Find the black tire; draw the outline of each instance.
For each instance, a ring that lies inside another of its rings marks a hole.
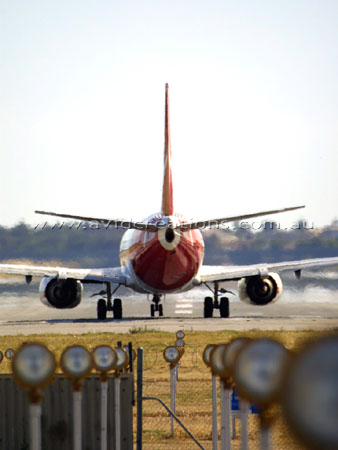
[[[107,311],[107,305],[105,299],[99,299],[97,305],[97,316],[98,320],[104,320],[106,319]]]
[[[220,300],[220,316],[221,318],[225,318],[229,317],[230,312],[229,309],[229,299],[226,297],[222,297]]]
[[[117,298],[115,300],[114,298],[113,309],[113,313],[114,319],[118,320],[122,319],[122,304],[121,299]]]
[[[163,305],[161,304],[158,305],[159,316],[162,317],[163,315]]]
[[[154,317],[155,315],[155,305],[153,304],[152,303],[150,307],[151,317]]]
[[[210,297],[205,297],[204,302],[204,318],[209,318],[213,317],[213,299]]]

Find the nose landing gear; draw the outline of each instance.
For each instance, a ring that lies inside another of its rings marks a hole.
[[[153,317],[155,316],[155,312],[158,312],[159,317],[162,317],[163,315],[163,306],[160,302],[161,300],[161,296],[156,294],[153,297],[152,302],[153,302],[150,306],[150,313],[151,317]]]

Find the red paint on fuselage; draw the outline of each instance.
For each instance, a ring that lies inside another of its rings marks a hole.
[[[122,246],[120,255],[121,264],[127,266],[131,263],[132,269],[137,278],[151,290],[162,292],[167,292],[179,290],[189,283],[196,275],[202,262],[204,254],[204,244],[202,236],[199,230],[180,231],[176,229],[174,232],[176,236],[172,243],[166,242],[164,238],[165,228],[161,231],[155,232],[147,232],[134,230],[125,238],[129,240]]]

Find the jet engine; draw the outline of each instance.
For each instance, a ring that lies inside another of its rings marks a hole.
[[[81,282],[77,280],[69,278],[70,279],[61,279],[53,277],[45,277],[41,280],[39,288],[40,299],[43,304],[47,306],[59,309],[68,309],[76,307],[81,302],[83,288]]]
[[[259,305],[264,305],[275,302],[279,297],[282,293],[283,289],[283,285],[280,276],[276,273],[269,273],[266,277],[256,276],[249,277],[243,278],[239,281],[238,286],[238,291],[240,300],[250,304]]]

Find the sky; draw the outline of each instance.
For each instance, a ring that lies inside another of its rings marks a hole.
[[[288,0],[281,1],[261,0],[203,0],[123,0],[29,0],[0,1],[0,225],[11,226],[23,220],[35,226],[44,219],[34,214],[35,209],[88,216],[139,220],[160,210],[163,166],[164,122],[164,87],[169,82],[174,183],[175,211],[191,218],[202,220],[305,204],[307,209],[273,217],[287,227],[302,217],[319,228],[338,217],[338,26],[338,1]]]

